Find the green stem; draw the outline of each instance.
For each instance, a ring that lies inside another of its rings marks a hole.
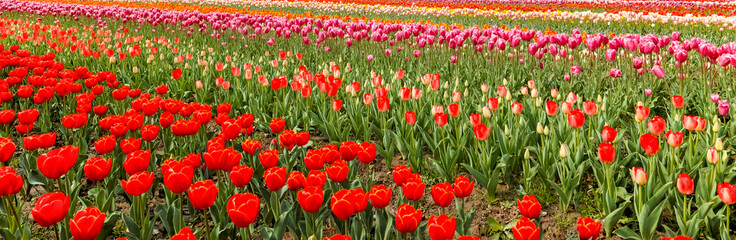
[[[205,227],[206,232],[205,233],[205,239],[208,239],[209,237],[210,232],[208,220],[207,209],[204,209],[203,212],[203,219]]]

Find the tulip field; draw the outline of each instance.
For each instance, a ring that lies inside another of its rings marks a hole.
[[[731,119],[730,103],[736,96],[736,3],[728,1],[660,0],[380,0],[2,0],[0,10],[0,239],[119,239],[260,239],[339,240],[346,239],[405,240],[541,239],[736,240],[736,216],[731,218],[736,190],[736,120]]]

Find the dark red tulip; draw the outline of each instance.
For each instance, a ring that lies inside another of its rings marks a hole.
[[[429,235],[432,240],[449,240],[454,239],[455,232],[457,224],[455,218],[450,217],[444,214],[438,216],[430,216],[427,227]]]
[[[384,208],[390,203],[391,197],[391,189],[383,185],[376,185],[371,188],[369,196],[369,199],[372,206],[379,209]]]
[[[266,185],[270,191],[278,191],[283,187],[286,182],[287,177],[286,174],[286,167],[273,167],[268,169],[264,173],[264,181]]]
[[[639,141],[640,141],[640,145],[645,152],[646,155],[651,156],[656,154],[659,150],[659,143],[658,138],[654,136],[649,134],[650,133],[646,133],[642,135],[641,134]]]
[[[585,116],[581,111],[580,109],[575,109],[571,110],[567,117],[569,125],[573,128],[575,129],[579,128],[583,126],[585,122]]]
[[[608,126],[604,126],[604,127],[601,134],[602,141],[605,142],[611,143],[612,142],[616,139],[618,133],[616,129],[612,127]]]
[[[260,153],[258,156],[259,161],[262,165],[266,169],[274,167],[278,165],[279,155],[279,153],[277,149],[269,149],[271,150],[266,150]]]
[[[463,198],[468,197],[472,193],[473,189],[474,186],[472,182],[470,182],[468,178],[464,176],[457,176],[453,185],[453,191],[454,195],[458,198]]]
[[[150,164],[151,154],[150,150],[138,150],[126,155],[126,159],[123,163],[124,169],[128,175],[132,175],[146,170]]]
[[[523,217],[518,220],[516,224],[512,229],[513,235],[516,240],[538,240],[540,235],[540,229],[536,225],[536,224],[527,218]]]
[[[126,192],[130,195],[135,196],[139,196],[149,191],[153,182],[155,177],[153,173],[150,173],[146,171],[142,171],[144,172],[140,172],[133,174],[135,175],[130,176],[128,180],[121,180],[121,185]]]
[[[399,206],[399,207],[395,215],[395,224],[398,231],[402,233],[410,233],[415,232],[421,221],[422,217],[422,209],[416,209],[412,206],[408,204],[403,204]]]
[[[245,228],[254,223],[259,215],[260,209],[260,199],[255,195],[248,193],[243,194],[236,194],[231,197],[228,202],[227,207],[227,212],[230,218],[235,225],[239,228]]]
[[[272,132],[276,134],[280,133],[284,129],[285,125],[285,120],[278,118],[273,118],[270,123],[270,125],[269,125]]]
[[[525,195],[521,200],[517,199],[517,203],[520,211],[523,216],[527,218],[535,219],[539,217],[541,212],[541,206],[536,197],[532,195]]]
[[[101,212],[98,208],[94,207],[89,207],[85,209],[80,211],[75,214],[73,219],[70,219],[69,225],[71,233],[75,240],[93,240],[97,238],[100,233],[105,222],[106,214]]]
[[[78,158],[79,152],[79,148],[72,146],[65,146],[50,151],[47,153],[39,155],[37,159],[37,165],[40,172],[46,177],[50,179],[59,179],[63,175],[67,173],[75,164]]]
[[[603,142],[605,143],[600,143],[598,150],[598,152],[599,158],[602,163],[610,163],[614,161],[615,159],[615,155],[616,149],[609,143]]]
[[[188,190],[189,199],[192,205],[195,209],[202,210],[209,208],[213,205],[217,197],[219,191],[217,187],[212,180],[205,180],[194,183]]]
[[[347,220],[354,212],[354,205],[348,189],[343,189],[331,195],[331,200],[330,205],[332,212],[337,218],[343,220]]]
[[[311,213],[315,213],[321,208],[324,198],[324,194],[321,188],[314,186],[305,188],[297,193],[297,199],[302,209],[307,212]]]
[[[252,178],[253,174],[253,168],[250,167],[246,165],[240,165],[232,168],[232,170],[230,173],[230,179],[234,186],[239,187],[239,188],[244,187],[249,184]]]
[[[347,178],[348,172],[349,172],[349,168],[347,164],[344,160],[340,159],[336,160],[336,161],[326,168],[326,172],[331,181],[335,182],[340,183],[344,182]]]
[[[174,160],[168,160],[163,163],[161,167],[165,186],[172,192],[175,194],[180,194],[187,190],[191,184],[194,174],[192,167],[186,164],[178,162]]]
[[[426,185],[427,184],[423,183],[419,175],[420,174],[414,174],[404,182],[401,186],[403,195],[409,200],[415,201],[419,201],[422,197],[424,193]]]
[[[51,192],[40,196],[31,212],[33,219],[42,227],[48,227],[60,222],[66,217],[70,206],[70,200],[68,196],[60,192]]]
[[[597,239],[600,234],[601,227],[602,227],[601,223],[594,220],[590,218],[585,217],[581,217],[577,222],[577,226],[578,232],[580,239],[585,240],[593,240]]]
[[[10,158],[14,154],[16,150],[16,146],[9,137],[0,137],[0,162],[7,162]]]
[[[0,198],[11,195],[16,194],[20,191],[23,186],[23,178],[17,175],[16,170],[6,166],[2,166],[4,167],[0,167],[0,182],[4,183],[0,185]]]
[[[103,180],[109,175],[111,169],[112,163],[111,159],[106,160],[100,157],[99,157],[89,159],[85,164],[83,171],[84,170],[86,176],[90,181],[95,182]]]

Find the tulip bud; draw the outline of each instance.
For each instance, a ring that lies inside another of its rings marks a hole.
[[[538,122],[536,130],[538,134],[543,134],[544,128],[540,122]]]
[[[481,84],[481,90],[483,93],[487,93],[488,91],[488,86],[485,84]]]
[[[536,98],[538,95],[538,90],[535,88],[534,87],[531,91],[531,96],[532,98]]]
[[[606,110],[606,103],[604,102],[601,106],[600,110],[602,111],[600,112],[605,112]]]
[[[542,102],[540,98],[537,98],[535,102],[535,106],[537,107],[541,107],[542,106]]]
[[[597,95],[596,103],[597,102],[602,102],[603,100],[601,95]]]
[[[724,148],[723,143],[721,139],[722,138],[717,138],[717,139],[714,146],[717,151],[723,151]]]
[[[721,161],[727,162],[730,156],[729,155],[727,151],[724,151],[721,155]]]
[[[512,99],[511,94],[507,94],[506,96],[506,100],[508,101],[511,101]]]
[[[503,80],[503,84],[504,86],[508,85],[508,83],[507,79],[504,78]]]
[[[549,133],[549,130],[548,126],[545,126],[544,129],[544,135],[549,135],[550,131]]]
[[[559,91],[556,89],[552,89],[551,92],[551,97],[553,98],[557,98],[559,95]]]
[[[566,158],[569,154],[568,149],[564,143],[562,143],[560,148],[559,153],[560,158]]]
[[[511,132],[510,134],[510,130],[508,126],[509,125],[504,125],[504,132],[505,136],[508,136],[506,137],[510,136]]]
[[[136,66],[135,65],[132,69],[132,70],[134,73],[138,73],[139,71],[138,67]]]
[[[717,121],[713,124],[712,131],[715,133],[719,132],[720,128],[720,123],[721,122]]]
[[[527,160],[528,160],[532,157],[531,156],[530,152],[528,148],[526,148],[524,155],[524,159]]]
[[[719,160],[719,157],[716,149],[714,148],[710,148],[707,150],[706,159],[707,161],[712,164],[717,164]]]
[[[489,118],[491,117],[491,113],[489,108],[486,106],[482,108],[482,111],[484,118]]]

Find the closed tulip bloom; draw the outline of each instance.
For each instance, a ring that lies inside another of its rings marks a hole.
[[[601,227],[602,227],[601,223],[587,217],[580,217],[577,222],[577,226],[578,232],[580,239],[585,240],[593,240],[597,239],[600,234]]]
[[[276,134],[280,133],[284,129],[285,125],[285,120],[278,118],[273,118],[270,123],[270,125],[269,125],[272,132]]]
[[[612,127],[608,126],[604,126],[604,127],[601,134],[602,141],[607,142],[609,143],[614,141],[616,138],[618,133],[616,129]]]
[[[42,227],[48,227],[60,222],[66,217],[70,207],[70,200],[68,196],[60,192],[50,192],[39,197],[34,207],[31,211],[32,216],[34,221]]]
[[[27,109],[20,112],[18,112],[17,116],[20,124],[25,125],[30,125],[34,123],[38,118],[40,113],[37,109]]]
[[[172,237],[170,240],[196,240],[196,236],[193,233],[190,228],[182,228],[177,234],[173,236]]]
[[[447,123],[447,116],[449,116],[445,113],[437,112],[439,113],[435,113],[434,118],[437,125],[437,126],[442,127],[444,127]]]
[[[430,216],[427,227],[429,235],[432,240],[445,240],[454,239],[455,232],[457,224],[455,218],[450,217],[444,214],[438,216]]]
[[[159,133],[159,126],[151,124],[152,125],[146,125],[141,128],[141,132],[142,140],[149,142],[150,142],[156,139]]]
[[[326,171],[327,175],[331,181],[335,182],[340,183],[344,182],[347,178],[348,172],[349,172],[349,168],[347,164],[344,160],[340,159],[338,159],[332,164],[326,168]]]
[[[232,170],[230,173],[230,179],[234,186],[240,188],[244,187],[249,184],[252,178],[253,174],[253,168],[250,167],[246,165],[240,165],[232,168]]]
[[[255,222],[259,214],[260,210],[260,199],[256,195],[248,193],[243,194],[236,194],[232,196],[229,200],[227,204],[227,212],[230,218],[235,225],[239,228],[245,228],[249,226]]]
[[[434,203],[441,207],[446,207],[450,205],[455,196],[454,195],[452,185],[449,183],[439,183],[433,186],[432,186],[430,190]]]
[[[202,210],[209,208],[213,205],[217,197],[219,189],[217,187],[211,180],[205,180],[194,183],[188,190],[189,199],[192,205],[195,209]]]
[[[481,238],[476,236],[462,236],[460,237],[459,237],[455,240],[481,240]]]
[[[350,201],[353,205],[353,214],[359,213],[364,211],[367,207],[369,199],[369,197],[363,189],[359,188],[355,189],[350,189],[349,192],[348,196],[351,200]]]
[[[278,158],[279,154],[278,150],[274,149],[270,149],[262,152],[258,155],[259,162],[261,163],[263,167],[267,169],[270,168],[277,166],[278,162]]]
[[[575,109],[571,110],[567,117],[569,125],[574,129],[575,129],[579,128],[583,126],[585,122],[585,117],[582,112],[578,109]]]
[[[682,96],[678,95],[674,95],[671,97],[671,101],[674,107],[679,109],[684,107],[684,99]]]
[[[325,237],[321,240],[352,240],[350,236],[349,235],[345,235],[337,234],[330,237]]]
[[[256,153],[257,150],[262,150],[261,142],[250,139],[245,139],[243,143],[241,144],[243,151],[247,153],[252,156]]]
[[[650,133],[653,135],[657,136],[663,133],[665,129],[666,125],[665,120],[658,116],[656,116],[650,120],[648,124],[648,128]]]
[[[419,201],[422,197],[424,193],[426,185],[421,179],[418,174],[414,174],[402,184],[402,192],[405,197],[409,200],[414,201]]]
[[[141,172],[146,170],[150,164],[150,160],[151,156],[150,150],[138,150],[131,153],[126,156],[126,160],[123,162],[123,166],[127,174],[132,175],[136,173]]]
[[[451,117],[455,117],[459,116],[460,112],[460,105],[457,104],[457,103],[453,103],[448,106],[448,110],[449,114]]]
[[[395,215],[395,224],[398,231],[402,233],[411,233],[415,231],[421,221],[422,217],[422,209],[416,209],[411,205],[407,204],[403,204],[399,206]]]
[[[521,103],[517,102],[513,102],[511,105],[511,107],[512,113],[517,115],[522,113],[523,107],[523,105]]]
[[[594,116],[598,114],[598,106],[595,102],[591,101],[585,101],[583,104],[583,109],[586,115]]]
[[[78,158],[79,152],[79,148],[72,146],[65,146],[50,151],[47,153],[39,155],[37,159],[37,166],[40,172],[46,177],[50,179],[59,179],[63,175],[67,173],[75,164]]]
[[[308,132],[299,132],[295,134],[295,144],[299,146],[302,146],[307,145],[310,139],[310,133]]]
[[[407,111],[405,114],[405,119],[408,125],[414,125],[416,123],[417,119],[416,115],[414,111]]]
[[[128,155],[129,154],[135,151],[140,150],[140,147],[142,143],[141,139],[133,138],[127,138],[129,139],[125,139],[121,140],[120,144],[120,148],[124,154]]]
[[[305,188],[297,193],[297,199],[302,209],[307,212],[311,213],[315,213],[321,208],[324,196],[324,194],[321,188],[314,186]]]
[[[10,159],[16,150],[16,146],[9,137],[0,137],[0,162],[6,162]]]
[[[734,186],[727,182],[723,183],[719,183],[717,187],[717,192],[719,197],[724,204],[729,205],[736,203],[736,186]]]
[[[411,168],[403,165],[398,165],[394,167],[392,174],[393,179],[396,184],[397,185],[401,186],[408,178],[412,176],[412,172]]]
[[[308,173],[305,183],[303,187],[306,188],[306,187],[315,186],[319,187],[320,189],[324,187],[327,178],[326,173],[319,170],[313,170]]]
[[[306,179],[306,178],[303,173],[294,171],[288,174],[288,177],[286,183],[290,191],[296,191],[300,189],[305,185]]]
[[[334,99],[332,103],[332,109],[337,112],[338,112],[342,109],[343,103],[343,101],[339,99]]]
[[[391,189],[383,185],[376,185],[371,188],[369,196],[369,199],[372,206],[379,209],[384,208],[390,203],[391,197]]]
[[[339,150],[341,158],[346,161],[352,161],[357,155],[357,153],[360,147],[357,143],[350,141],[346,141],[341,143]]]
[[[13,169],[4,165],[3,167],[0,167],[0,182],[4,183],[0,185],[0,198],[11,195],[16,194],[20,191],[23,186],[23,178],[17,175],[17,172]]]
[[[675,131],[674,132],[670,130],[665,135],[666,138],[669,145],[669,146],[674,147],[678,147],[682,144],[683,140],[683,133]]]
[[[146,171],[143,171],[130,176],[128,180],[121,180],[121,185],[128,194],[132,196],[139,196],[149,191],[151,186],[153,183],[155,175]]]
[[[557,102],[553,101],[549,100],[551,101],[547,101],[545,105],[545,109],[546,113],[550,116],[555,116],[558,112],[559,106]]]
[[[532,195],[525,195],[521,199],[517,199],[517,204],[519,208],[521,214],[525,217],[533,219],[537,219],[540,215],[541,211],[541,205],[538,201],[536,197]]]
[[[694,182],[687,173],[681,173],[677,179],[677,188],[680,193],[685,195],[689,195],[693,193],[694,191]]]
[[[536,226],[537,225],[526,217],[522,217],[517,221],[515,226],[511,229],[516,240],[538,240],[540,235],[540,229]]]
[[[212,171],[218,171],[220,170],[228,172],[232,170],[232,168],[239,164],[242,157],[242,154],[235,152],[231,146],[230,148],[213,150],[207,152],[203,154],[203,155],[207,168]]]
[[[267,169],[264,173],[264,181],[269,190],[273,192],[273,191],[277,191],[281,189],[284,185],[286,182],[286,168],[284,167],[279,168],[277,167]]]
[[[175,161],[170,160],[165,162],[162,167],[163,178],[165,186],[172,192],[175,194],[180,194],[187,190],[191,184],[194,174],[194,172],[191,166]]]
[[[633,181],[639,185],[643,185],[646,184],[647,180],[647,175],[643,168],[641,168],[635,167],[631,169],[631,174]]]
[[[476,139],[483,141],[488,139],[489,135],[490,135],[491,129],[486,126],[486,125],[481,123],[481,124],[476,125],[473,129]]]
[[[356,154],[358,160],[364,164],[369,164],[375,160],[376,154],[376,147],[374,143],[366,142],[362,142],[359,146],[358,150]]]
[[[88,180],[95,182],[103,180],[109,175],[111,169],[112,163],[111,159],[106,160],[100,157],[98,157],[87,160],[83,169]]]
[[[712,147],[708,149],[706,155],[706,159],[709,163],[714,164],[714,165],[718,163],[720,159],[719,158],[718,151],[714,148]]]
[[[685,236],[684,236],[680,235],[682,236],[670,237],[663,237],[659,240],[693,240],[692,238]]]
[[[659,150],[659,143],[657,137],[654,136],[647,133],[641,135],[639,141],[640,141],[640,145],[645,152],[646,156],[652,156],[656,154]]]
[[[649,115],[649,108],[648,108],[641,106],[637,106],[635,109],[635,119],[637,122],[641,122],[647,119]]]
[[[463,198],[468,197],[472,193],[473,189],[474,186],[472,182],[470,182],[468,178],[464,176],[457,176],[453,185],[453,192],[456,198]]]
[[[350,193],[348,189],[342,189],[331,196],[330,207],[334,215],[339,219],[343,220],[347,220],[354,212],[354,205],[352,202],[352,196],[348,193]]]
[[[89,207],[76,213],[73,219],[70,219],[69,225],[71,233],[75,240],[93,240],[97,238],[101,231],[105,221],[106,214],[101,212],[98,208],[94,207]]]
[[[602,163],[610,163],[614,161],[615,159],[615,148],[609,143],[601,143],[599,146],[598,150],[599,158]]]

